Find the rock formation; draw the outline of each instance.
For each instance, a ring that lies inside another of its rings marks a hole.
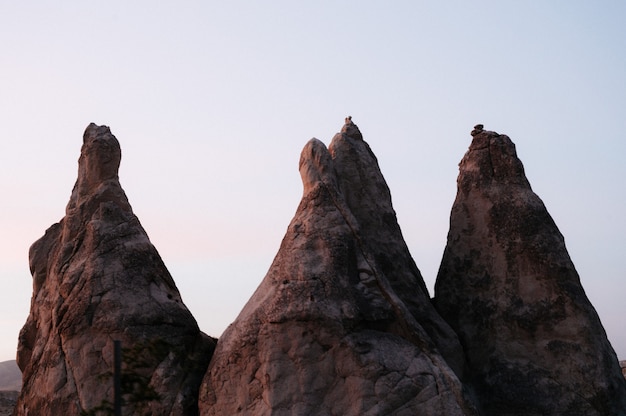
[[[540,199],[532,190],[510,137],[476,127],[472,134],[473,140],[460,165],[457,196],[452,208],[448,239],[435,287],[437,309],[458,334],[466,353],[471,383],[486,415],[569,415],[626,415],[626,383],[621,375],[617,359],[596,313],[585,294],[560,232]]]
[[[30,314],[20,334],[17,361],[23,373],[23,385],[16,409],[15,415],[77,415],[94,409],[106,402],[113,402],[113,384],[111,379],[114,340],[120,340],[125,348],[124,371],[127,377],[135,377],[136,384],[125,391],[127,401],[132,401],[134,392],[139,395],[138,406],[144,405],[154,415],[192,415],[197,413],[197,391],[214,347],[214,341],[200,332],[195,320],[183,303],[172,278],[131,208],[118,180],[118,171],[121,155],[119,143],[107,127],[91,124],[85,131],[79,162],[78,177],[63,219],[49,228],[43,237],[34,243],[30,250],[30,266],[33,279],[33,292]],[[124,407],[124,414],[136,414],[130,405]],[[146,400],[146,394],[158,400]]]
[[[30,315],[19,336],[17,363],[24,374],[22,387],[14,415],[96,415],[111,408],[114,339],[126,346],[123,368],[124,415],[328,415],[535,416],[544,415],[591,416],[626,415],[626,381],[596,313],[585,294],[560,233],[539,197],[533,193],[511,139],[475,125],[469,150],[461,162],[457,197],[452,208],[449,237],[436,283],[435,310],[420,273],[409,252],[396,219],[389,190],[372,151],[350,116],[328,147],[314,138],[302,150],[299,166],[304,194],[270,269],[255,293],[218,342],[203,334],[183,302],[173,280],[131,208],[117,177],[122,150],[108,128],[91,124],[84,133],[77,180],[66,209],[66,216],[30,248],[33,293]]]
[[[267,275],[235,321],[221,337],[201,388],[199,406],[201,415],[414,415],[475,415],[473,405],[466,399],[460,380],[441,354],[446,354],[459,370],[463,367],[463,357],[457,338],[432,307],[419,272],[409,254],[396,221],[388,188],[379,170],[377,161],[352,119],[347,119],[342,132],[336,135],[328,149],[317,139],[310,140],[302,151],[299,167],[304,189],[302,199]]]

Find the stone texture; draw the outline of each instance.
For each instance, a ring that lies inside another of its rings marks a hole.
[[[200,332],[195,320],[183,303],[173,280],[130,206],[117,178],[121,156],[120,145],[107,127],[90,124],[85,132],[79,162],[78,177],[63,219],[49,228],[43,237],[34,243],[30,250],[30,266],[33,279],[33,292],[30,314],[20,334],[17,361],[23,373],[23,387],[16,409],[16,415],[78,415],[83,411],[92,409],[105,400],[114,401],[110,373],[113,367],[113,340],[121,340],[124,347],[138,349],[132,363],[125,362],[126,367],[135,365],[137,374],[146,378],[161,399],[148,403],[148,410],[155,415],[192,415],[197,413],[197,390],[214,346],[214,341]],[[133,414],[132,410],[125,407],[124,414]]]
[[[299,166],[304,188],[302,199],[267,275],[235,321],[221,337],[201,388],[199,406],[201,415],[475,415],[474,407],[465,397],[461,383],[438,349],[439,343],[462,368],[462,354],[455,335],[435,311],[427,297],[422,279],[406,248],[392,208],[390,195],[373,154],[351,119],[347,119],[342,132],[335,136],[329,150],[314,138],[303,148]]]
[[[435,287],[436,307],[458,334],[466,352],[471,384],[479,398],[485,415],[586,415],[626,415],[626,383],[621,375],[617,359],[596,313],[585,294],[574,266],[568,254],[563,237],[540,199],[532,190],[512,142],[507,136],[484,130],[478,125],[472,133],[473,139],[468,151],[460,163],[457,196],[452,208],[448,239]]]

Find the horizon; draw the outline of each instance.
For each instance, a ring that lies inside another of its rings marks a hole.
[[[475,4],[429,5],[400,2],[382,8],[373,2],[305,5],[278,2],[267,5],[190,3],[170,6],[134,3],[39,5],[12,4],[0,6],[0,32],[6,41],[0,90],[1,188],[4,194],[0,246],[1,297],[0,302],[0,362],[15,359],[19,330],[28,316],[32,292],[27,248],[62,217],[74,184],[83,131],[90,122],[109,126],[123,148],[119,179],[136,214],[176,282],[183,300],[204,332],[217,338],[234,319],[266,274],[300,200],[302,187],[297,167],[301,148],[313,136],[328,144],[350,114],[379,160],[405,240],[431,294],[446,240],[450,210],[456,194],[457,166],[471,142],[470,130],[477,123],[512,138],[533,190],[543,201],[562,234],[582,284],[620,360],[626,359],[626,335],[623,330],[625,279],[621,257],[624,252],[626,193],[624,189],[626,138],[626,87],[622,81],[626,68],[626,5],[607,2],[599,6],[580,3],[508,5],[492,1]]]

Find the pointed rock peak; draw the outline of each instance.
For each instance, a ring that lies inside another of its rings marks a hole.
[[[100,126],[92,122],[87,127],[83,135],[83,143],[87,143],[87,142],[100,139],[101,140],[109,138],[112,134],[109,127],[104,125]]]
[[[380,266],[381,270],[403,302],[424,327],[446,359],[458,374],[462,374],[463,360],[461,349],[456,335],[434,310],[424,280],[409,251],[402,234],[392,202],[391,192],[381,171],[376,157],[368,144],[361,136],[351,118],[347,118],[341,133],[336,134],[329,145],[329,151],[332,157],[341,193],[351,213],[358,222],[363,242],[373,254]],[[359,140],[353,140],[355,130],[358,134]]]
[[[471,133],[472,136],[474,136],[482,132],[484,128],[484,125],[482,124],[479,124],[475,125],[473,130]]]
[[[363,140],[363,137],[357,125],[352,121],[352,116],[345,117],[345,123],[341,130],[341,133],[353,139],[358,140]]]
[[[303,184],[303,193],[306,195],[314,189],[316,185],[322,183],[334,189],[337,189],[337,181],[332,158],[327,148],[320,140],[313,138],[306,144],[301,153],[299,164],[299,169]]]
[[[107,126],[101,126],[91,123],[87,128],[83,136],[83,144],[79,161],[78,185],[81,193],[83,193],[103,182],[109,180],[117,180],[121,157],[121,149],[118,141]]]
[[[473,138],[468,150],[459,165],[460,169],[459,182],[463,190],[467,191],[474,186],[484,186],[491,183],[497,183],[509,185],[515,184],[531,188],[526,178],[523,165],[517,156],[515,145],[508,136],[499,134],[493,131],[483,130],[483,124],[477,124],[471,134]]]
[[[92,220],[93,216],[110,218],[123,212],[123,216],[127,219],[133,216],[132,209],[120,184],[118,175],[121,159],[121,148],[119,143],[108,126],[101,126],[91,123],[86,129],[83,135],[83,142],[79,159],[77,179],[66,209],[66,215],[65,240],[71,240],[85,223]]]

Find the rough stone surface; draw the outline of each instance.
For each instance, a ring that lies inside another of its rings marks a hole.
[[[23,385],[15,415],[78,415],[99,405],[103,399],[113,402],[113,386],[110,374],[113,368],[113,340],[121,340],[122,346],[140,352],[134,358],[128,354],[124,364],[126,373],[133,371],[147,380],[161,398],[149,402],[147,410],[156,415],[192,415],[197,413],[197,390],[214,346],[214,341],[200,332],[195,320],[183,303],[173,280],[131,208],[118,180],[118,169],[121,158],[120,145],[107,127],[91,124],[85,131],[79,164],[78,177],[63,219],[49,228],[43,237],[34,243],[30,250],[30,266],[33,279],[33,292],[30,314],[20,334],[17,361],[23,373]],[[123,414],[134,414],[126,406]]]
[[[341,132],[335,136],[329,150],[318,140],[312,138],[303,149],[300,161],[300,171],[304,187],[303,197],[267,275],[235,321],[221,337],[200,391],[200,415],[469,415],[476,414],[473,405],[466,398],[459,380],[436,346],[441,341],[462,367],[462,356],[454,334],[430,305],[419,272],[408,254],[391,206],[391,199],[375,158],[350,118]]]
[[[435,287],[435,303],[441,314],[457,332],[466,352],[471,384],[479,398],[485,415],[586,415],[626,415],[626,385],[615,354],[596,313],[585,294],[560,232],[540,199],[532,190],[512,142],[507,136],[475,128],[471,145],[460,164],[457,196],[452,208],[448,239]]]

